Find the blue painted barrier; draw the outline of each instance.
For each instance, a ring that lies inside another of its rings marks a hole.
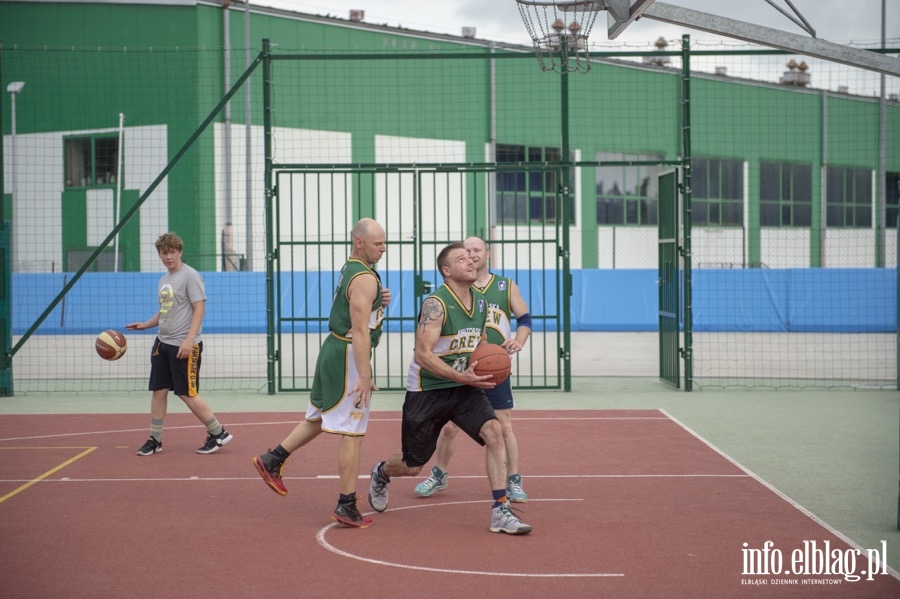
[[[823,332],[896,332],[897,269],[738,269],[734,270],[693,270],[694,331]],[[86,273],[38,329],[37,334],[89,334],[150,318],[159,307],[154,296],[160,273]],[[589,270],[572,271],[571,327],[573,331],[657,331],[658,290],[656,270]],[[264,333],[266,323],[265,273],[247,272],[228,273],[204,272],[208,299],[204,333]],[[277,291],[282,314],[299,314],[297,322],[283,326],[287,330],[293,325],[296,331],[323,329],[338,275],[331,272],[281,273]],[[71,273],[40,274],[18,273],[12,275],[13,333],[20,336],[30,327],[71,277]],[[519,270],[509,274],[516,279],[535,319],[535,329],[553,329],[560,310],[555,272],[539,270]],[[392,290],[393,300],[387,311],[386,331],[414,330],[417,304],[411,271],[389,271],[381,273],[384,285]]]

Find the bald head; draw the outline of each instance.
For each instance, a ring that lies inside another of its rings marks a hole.
[[[472,236],[465,239],[463,243],[465,248],[475,264],[477,272],[482,276],[489,271],[490,263],[490,254],[487,243],[481,238],[476,236]]]
[[[464,244],[467,250],[474,248],[479,248],[483,251],[487,251],[488,247],[486,242],[481,238],[476,236],[472,236],[464,239]]]
[[[361,218],[354,226],[351,233],[353,248],[351,256],[364,261],[369,264],[375,264],[380,260],[386,249],[386,237],[384,229],[378,222],[370,218]]]
[[[354,226],[351,232],[351,238],[356,238],[358,237],[364,239],[382,230],[381,225],[371,218],[361,218]]]

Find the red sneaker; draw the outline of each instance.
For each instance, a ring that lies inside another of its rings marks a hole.
[[[374,519],[370,516],[365,516],[360,513],[355,503],[349,504],[343,504],[339,503],[330,519],[335,522],[347,527],[361,528],[365,528],[374,524]]]
[[[261,477],[272,490],[282,496],[287,495],[287,490],[282,481],[282,471],[284,462],[281,460],[270,451],[269,452],[253,458],[253,463]]]

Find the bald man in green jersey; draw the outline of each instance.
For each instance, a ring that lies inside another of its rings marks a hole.
[[[374,267],[386,250],[385,232],[382,226],[370,218],[362,218],[351,231],[353,249],[341,271],[329,318],[330,335],[324,341],[317,359],[309,403],[304,420],[274,449],[252,459],[257,471],[270,488],[280,495],[288,494],[281,477],[285,459],[324,431],[341,436],[339,455],[340,496],[331,520],[348,527],[365,528],[374,523],[372,516],[363,516],[357,508],[356,487],[359,475],[361,446],[367,427],[372,392],[378,390],[374,382],[370,362],[372,351],[378,344],[381,336],[384,311],[391,299],[391,291],[382,287],[380,277]]]

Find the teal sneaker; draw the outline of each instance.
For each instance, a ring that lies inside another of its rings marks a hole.
[[[507,486],[507,497],[510,502],[519,503],[527,502],[528,498],[521,485],[521,476],[518,474],[509,475]]]
[[[430,496],[437,491],[440,491],[446,488],[448,483],[448,474],[440,470],[437,466],[433,466],[431,475],[422,482],[416,485],[415,489],[415,493],[421,497],[426,497]]]

